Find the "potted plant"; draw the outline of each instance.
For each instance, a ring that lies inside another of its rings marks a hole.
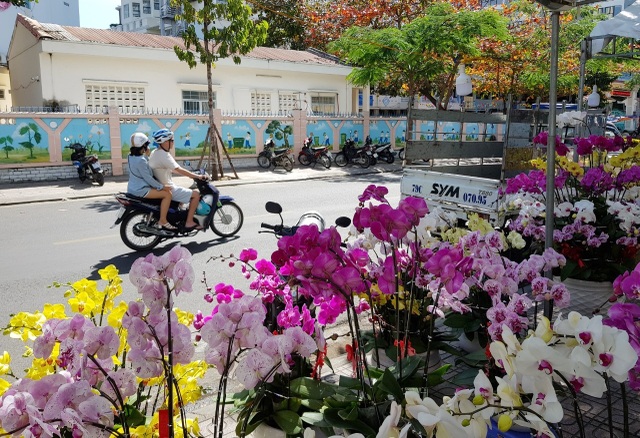
[[[128,302],[116,301],[122,292],[122,282],[115,267],[111,265],[98,272],[107,285],[100,291],[97,281],[83,280],[67,284],[67,304],[50,304],[35,313],[23,312],[13,315],[3,333],[26,342],[34,359],[23,377],[16,376],[7,364],[2,371],[17,380],[10,384],[2,379],[0,403],[0,423],[3,430],[11,434],[29,436],[120,435],[149,434],[196,436],[200,435],[198,421],[186,419],[185,405],[201,398],[201,388],[193,382],[204,375],[206,366],[202,361],[192,361],[194,350],[188,325],[192,316],[173,307],[174,294],[191,291],[194,276],[189,251],[178,246],[161,257],[149,256],[139,259],[131,266],[130,277],[141,295],[141,300]]]
[[[635,266],[639,245],[637,233],[640,209],[635,201],[638,196],[640,177],[640,168],[637,164],[638,146],[631,147],[620,137],[591,136],[575,139],[576,151],[579,157],[577,163],[560,154],[556,159],[554,201],[554,248],[566,257],[566,265],[554,272],[558,277],[576,291],[579,286],[578,282],[565,282],[566,278],[593,282],[605,282],[605,294],[588,305],[590,311],[600,306],[611,296],[611,282],[621,273]],[[545,210],[546,162],[542,159],[533,160],[535,169],[508,180],[506,191],[506,208],[517,211],[517,216],[510,227],[529,239],[532,253],[541,253],[544,247],[545,234],[544,227]],[[545,139],[534,139],[540,143]],[[559,154],[567,151],[561,148]]]

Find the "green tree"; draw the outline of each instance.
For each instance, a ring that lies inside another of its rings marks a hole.
[[[272,0],[261,2],[251,2],[253,12],[261,19],[268,23],[269,29],[264,45],[266,47],[285,48],[295,50],[304,50],[308,47],[305,43],[305,36],[306,32],[305,23],[301,18],[302,12],[303,2],[299,0]]]
[[[21,135],[28,135],[28,141],[20,142],[20,145],[25,148],[29,149],[30,153],[30,158],[35,158],[33,154],[33,149],[35,145],[40,143],[42,138],[37,125],[34,123],[28,123],[28,124],[20,128],[19,133]],[[33,143],[35,140],[35,144]]]
[[[171,5],[180,8],[182,12],[177,17],[187,23],[185,31],[182,35],[184,46],[175,46],[174,50],[178,58],[188,64],[190,68],[194,68],[200,63],[206,65],[210,132],[209,143],[214,152],[211,172],[214,180],[218,180],[220,173],[220,155],[217,141],[210,131],[214,128],[213,109],[212,68],[219,59],[231,57],[237,65],[241,62],[240,56],[248,53],[254,48],[264,42],[267,32],[267,24],[263,21],[257,23],[253,21],[251,8],[242,0],[228,0],[224,2],[219,2],[215,0],[171,0]],[[225,27],[217,28],[216,22],[227,23]],[[203,39],[199,39],[197,30],[202,29]]]
[[[15,6],[24,7],[24,6],[28,6],[29,2],[29,0],[9,0],[9,3]],[[31,0],[33,1],[38,4],[38,0]]]
[[[0,145],[5,145],[1,147],[5,152],[7,160],[9,157],[9,152],[14,150],[14,147],[12,146],[13,142],[13,138],[10,136],[6,136],[4,137],[0,137]]]
[[[267,127],[268,128],[264,131],[268,134],[273,134],[275,139],[284,141],[284,146],[290,147],[288,139],[288,135],[293,135],[293,128],[289,125],[283,125],[278,121],[271,121]]]
[[[413,107],[414,98],[419,93],[444,110],[454,87],[457,67],[466,58],[479,55],[479,39],[491,35],[507,37],[506,21],[494,10],[471,11],[462,9],[456,12],[452,4],[441,2],[426,7],[424,15],[399,28],[372,29],[367,27],[351,27],[336,41],[328,45],[329,49],[355,68],[347,77],[356,86],[372,85],[378,92],[394,95],[405,95],[409,97],[409,108]],[[412,138],[413,124],[409,116],[407,127],[407,137]]]

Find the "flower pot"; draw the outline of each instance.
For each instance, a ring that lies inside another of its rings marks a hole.
[[[595,310],[607,302],[609,298],[613,295],[613,286],[611,282],[598,282],[582,280],[568,278],[561,282],[566,286],[570,293],[570,305],[566,311],[576,311],[586,316],[591,316]],[[554,281],[560,281],[559,277],[554,277]]]
[[[473,353],[484,350],[479,341],[479,337],[476,335],[473,340],[469,339],[465,333],[463,332],[458,340],[453,342],[456,347],[467,353]]]

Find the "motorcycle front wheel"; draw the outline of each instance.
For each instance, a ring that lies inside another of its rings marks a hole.
[[[271,163],[271,162],[270,158],[265,155],[259,155],[257,158],[258,165],[262,168],[268,169],[270,167]]]
[[[303,152],[298,155],[298,160],[301,165],[305,166],[309,166],[311,163],[308,155]]]
[[[211,230],[217,235],[223,237],[229,237],[234,235],[239,231],[243,224],[243,213],[239,206],[233,202],[224,202],[221,207],[218,208],[214,214],[210,226]]]
[[[335,164],[339,167],[345,167],[348,163],[348,161],[344,153],[342,152],[341,152],[337,154],[336,155],[334,159]]]
[[[395,160],[395,159],[394,155],[390,153],[385,158],[386,162],[389,164],[393,164]]]
[[[321,154],[318,160],[318,161],[327,169],[331,167],[331,159],[325,154]]]
[[[361,154],[355,157],[354,162],[360,167],[365,169],[369,167],[371,163],[370,160],[370,156],[365,153],[366,154]]]
[[[399,151],[398,155],[400,160],[404,160],[405,158],[405,149],[403,148]]]
[[[142,225],[154,226],[157,218],[149,217],[151,215],[146,212],[135,212],[124,219],[121,224],[120,229],[120,235],[123,242],[126,246],[136,251],[144,251],[152,249],[160,243],[162,237],[155,235],[146,233],[138,228]]]

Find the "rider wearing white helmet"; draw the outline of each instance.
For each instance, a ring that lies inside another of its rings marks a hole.
[[[188,229],[200,229],[200,226],[194,220],[194,215],[199,202],[199,194],[191,190],[175,185],[172,180],[172,172],[195,179],[206,179],[206,175],[198,175],[180,166],[175,160],[170,151],[174,143],[174,133],[167,129],[160,129],[152,134],[154,141],[159,145],[158,149],[154,150],[149,159],[149,165],[152,169],[155,178],[162,183],[172,186],[172,200],[189,205],[189,209],[185,226]]]

